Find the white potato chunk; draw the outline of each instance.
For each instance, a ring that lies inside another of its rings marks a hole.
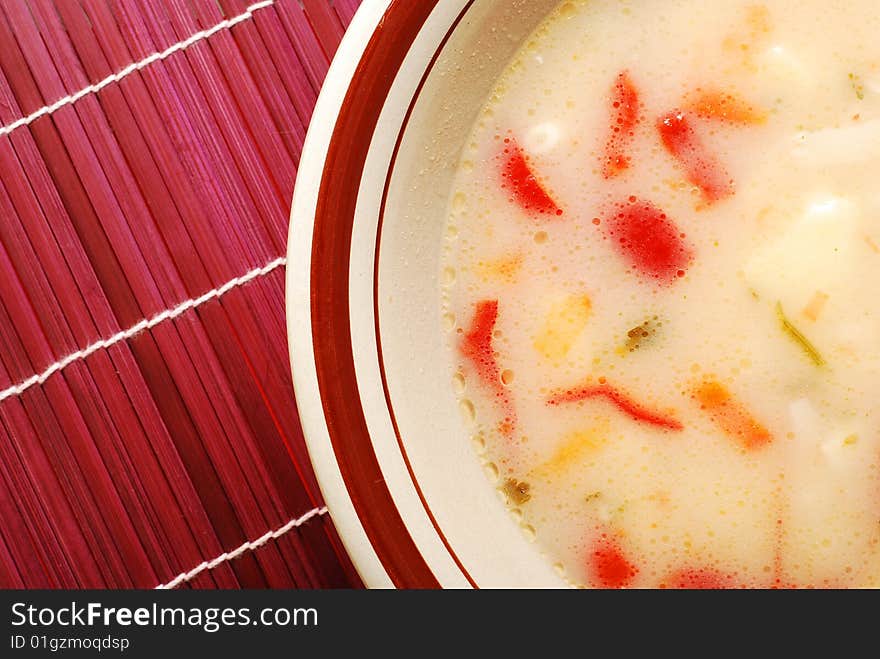
[[[529,129],[524,138],[524,146],[527,152],[533,154],[541,154],[550,152],[559,145],[562,138],[562,130],[560,125],[555,122],[545,122],[536,125]]]
[[[756,64],[763,79],[784,86],[780,89],[787,89],[792,87],[801,88],[811,86],[814,81],[814,76],[804,62],[788,48],[780,44],[776,44],[759,53],[756,59]]]
[[[825,169],[836,166],[857,164],[876,160],[880,155],[880,120],[873,120],[840,127],[832,127],[819,130],[798,133],[795,137],[795,146],[791,153],[800,165]]]
[[[817,198],[808,204],[801,218],[793,223],[779,238],[757,252],[746,266],[746,277],[749,284],[761,297],[773,302],[781,302],[785,309],[793,313],[804,308],[817,291],[822,291],[833,301],[851,297],[858,284],[856,266],[865,248],[860,232],[861,216],[859,207],[848,199],[832,196]]]
[[[876,450],[876,440],[858,421],[823,417],[806,398],[791,403],[789,410],[793,436],[787,448],[789,454],[784,480],[788,494],[787,501],[788,522],[786,532],[790,558],[789,571],[826,576],[831,579],[845,571],[860,566],[872,543],[877,541],[876,521],[871,507],[864,505],[863,491],[871,486],[873,455]]]

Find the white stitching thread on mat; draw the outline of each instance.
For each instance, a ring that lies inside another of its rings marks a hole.
[[[46,370],[0,392],[0,402],[12,396],[19,395],[31,387],[43,383],[50,377],[78,360],[83,360],[98,351],[130,338],[142,331],[152,328],[164,321],[172,319],[211,300],[218,298],[233,289],[265,275],[286,264],[286,257],[280,257],[260,268],[252,270],[227,282],[220,287],[209,291],[197,298],[187,300],[175,307],[164,311],[150,319],[145,319],[133,326],[110,337],[99,341],[79,351],[72,353],[61,360],[49,366]]]
[[[211,28],[196,33],[185,40],[175,44],[160,52],[155,53],[142,60],[133,63],[93,85],[82,89],[74,94],[62,98],[50,105],[43,107],[29,115],[0,128],[0,136],[10,133],[19,127],[26,126],[42,116],[50,114],[67,105],[71,105],[87,95],[98,92],[105,87],[124,78],[134,72],[168,57],[176,52],[180,51],[223,30],[250,19],[256,11],[273,5],[277,0],[265,0],[250,6],[241,14],[229,19],[224,20]]]
[[[212,560],[204,562],[187,572],[182,573],[167,583],[155,587],[155,589],[172,589],[183,583],[188,581],[204,571],[213,569],[224,562],[233,560],[245,552],[257,549],[272,539],[277,539],[293,529],[302,525],[314,517],[325,515],[329,510],[325,507],[312,509],[300,517],[291,520],[281,527],[273,531],[269,531],[254,541],[247,542],[230,552],[225,552]]]

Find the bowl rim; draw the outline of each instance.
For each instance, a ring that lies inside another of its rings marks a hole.
[[[351,400],[360,400],[353,355],[349,308],[349,267],[326,268],[351,254],[351,239],[362,172],[387,95],[414,41],[440,0],[365,0],[356,14],[336,54],[318,100],[304,146],[293,197],[288,246],[286,299],[289,348],[296,400],[308,450],[322,492],[342,541],[365,584],[371,587],[437,588],[441,583],[418,548],[386,484],[372,444],[362,405],[352,405]],[[437,525],[412,472],[391,408],[381,357],[377,312],[375,316],[384,394],[398,444],[414,487],[437,534],[468,583],[476,587]],[[406,114],[408,119],[420,90],[447,40],[475,0],[466,0],[424,70]],[[387,194],[388,180],[406,123],[404,119],[389,169],[382,205]],[[382,223],[380,211],[377,235],[376,264]],[[377,304],[374,273],[373,306]],[[339,181],[357,181],[352,185],[339,185]]]

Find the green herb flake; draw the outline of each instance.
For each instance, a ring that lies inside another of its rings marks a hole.
[[[789,320],[784,311],[781,302],[777,302],[776,309],[777,315],[783,330],[791,338],[800,345],[816,366],[823,366],[827,363],[819,351],[816,348],[796,326]]]
[[[633,352],[637,350],[644,344],[650,341],[656,333],[662,326],[658,316],[654,317],[645,321],[641,324],[628,331],[625,347],[629,352]]]
[[[851,85],[856,95],[859,100],[863,100],[865,97],[865,88],[860,76],[854,73],[849,73],[848,77]]]

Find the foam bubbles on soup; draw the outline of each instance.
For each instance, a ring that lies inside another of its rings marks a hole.
[[[475,452],[523,528],[571,583],[591,587],[860,587],[880,585],[880,299],[872,287],[880,277],[880,196],[874,183],[880,152],[880,26],[874,2],[817,0],[707,3],[695,0],[565,1],[526,41],[499,80],[467,143],[449,201],[441,317],[457,367],[450,379],[474,438]]]

